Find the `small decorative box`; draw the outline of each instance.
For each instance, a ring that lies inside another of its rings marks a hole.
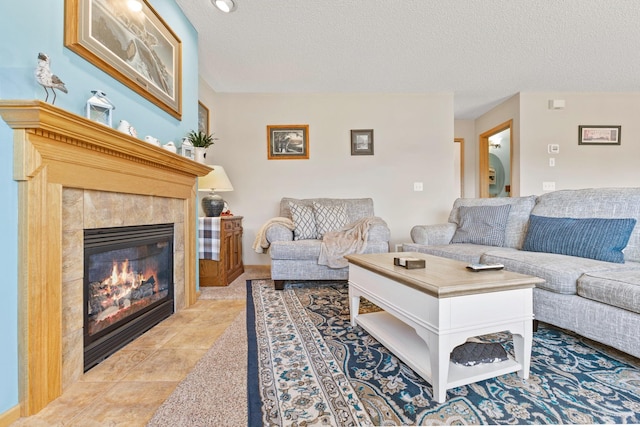
[[[399,266],[405,267],[406,269],[410,269],[425,268],[425,259],[406,257],[394,257],[394,265]]]

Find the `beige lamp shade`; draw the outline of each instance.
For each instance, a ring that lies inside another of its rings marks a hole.
[[[200,177],[198,180],[198,187],[199,191],[214,191],[218,192],[229,191],[233,191],[233,187],[223,167],[219,165],[212,165],[213,170],[208,174],[204,177]]]
[[[201,203],[204,212],[207,217],[219,217],[224,207],[224,199],[214,192],[233,191],[233,187],[223,167],[219,165],[212,165],[213,170],[204,177],[200,177],[198,180],[198,191],[209,191],[210,193],[202,198]]]

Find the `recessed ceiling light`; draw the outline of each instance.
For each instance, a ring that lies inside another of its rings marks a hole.
[[[223,12],[228,13],[233,12],[236,8],[237,6],[234,0],[211,0],[212,4],[216,7]]]
[[[128,0],[127,4],[130,10],[131,10],[134,12],[139,12],[141,11],[143,6],[140,0]]]

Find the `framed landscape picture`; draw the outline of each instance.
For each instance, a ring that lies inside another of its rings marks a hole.
[[[309,125],[267,125],[267,139],[268,159],[309,159]]]
[[[198,101],[198,130],[202,132],[207,135],[209,135],[209,110],[202,102]]]
[[[621,126],[607,126],[595,125],[593,126],[579,126],[579,145],[621,145]]]
[[[373,136],[373,130],[369,129],[370,130],[351,130],[351,155],[374,155]]]
[[[92,0],[65,0],[65,46],[128,87],[176,118],[181,119],[182,112],[181,75],[182,59],[181,42],[173,32],[146,0],[130,1]],[[132,9],[129,4],[138,4],[139,10]]]

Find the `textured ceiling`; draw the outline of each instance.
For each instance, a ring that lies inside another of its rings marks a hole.
[[[456,119],[474,119],[513,94],[530,91],[578,91],[637,92],[640,87],[640,0],[467,0],[237,0],[237,10],[230,14],[221,13],[207,0],[176,0],[199,33],[200,76],[217,92],[246,93],[414,93],[453,92]]]

